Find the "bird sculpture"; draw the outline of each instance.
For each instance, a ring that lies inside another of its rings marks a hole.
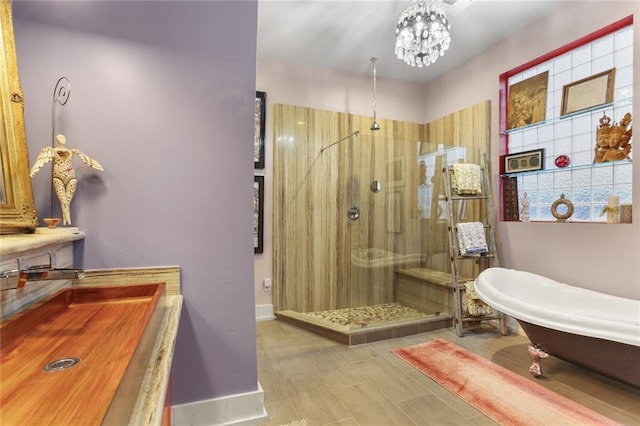
[[[100,163],[85,154],[76,148],[69,149],[65,146],[66,140],[64,135],[60,134],[55,137],[57,143],[56,147],[48,146],[42,148],[31,170],[30,175],[32,178],[42,167],[42,166],[53,160],[53,186],[61,205],[63,220],[63,225],[71,224],[70,205],[77,187],[77,180],[72,162],[74,154],[78,156],[84,164],[95,170],[104,170]]]

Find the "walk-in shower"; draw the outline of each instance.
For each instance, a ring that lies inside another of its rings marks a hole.
[[[444,286],[428,286],[413,277],[411,271],[428,268],[448,275],[450,266],[442,189],[435,187],[433,176],[438,172],[440,154],[446,150],[448,160],[465,159],[467,149],[460,147],[447,147],[421,142],[422,126],[415,124],[381,126],[381,130],[370,131],[370,119],[292,106],[276,105],[274,109],[275,119],[274,172],[274,310],[278,318],[292,322],[348,344],[362,343],[446,327],[450,325],[451,289]]]

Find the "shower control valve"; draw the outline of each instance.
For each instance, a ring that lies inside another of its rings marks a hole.
[[[356,207],[352,207],[348,209],[347,215],[350,220],[354,221],[358,219],[360,215],[360,212],[358,208]]]

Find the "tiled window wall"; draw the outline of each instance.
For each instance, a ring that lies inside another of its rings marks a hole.
[[[601,214],[610,195],[618,195],[622,204],[632,203],[632,164],[630,160],[602,163],[593,163],[596,140],[596,131],[600,118],[605,114],[617,123],[628,113],[633,113],[633,26],[629,25],[509,77],[507,82],[509,86],[548,70],[548,84],[545,122],[506,131],[507,150],[510,154],[541,148],[545,148],[545,171],[517,173],[519,200],[526,191],[530,204],[530,220],[549,221],[555,220],[550,211],[551,204],[563,194],[573,203],[575,211],[569,221],[606,222],[606,215]],[[570,115],[561,116],[563,86],[615,67],[613,103],[576,112]],[[555,158],[561,155],[569,155],[570,167],[560,168],[554,164]]]

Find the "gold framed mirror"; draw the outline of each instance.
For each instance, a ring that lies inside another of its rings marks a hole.
[[[29,173],[29,163],[24,122],[24,106],[23,95],[19,79],[10,0],[0,0],[0,35],[2,43],[0,54],[0,87],[2,120],[0,124],[0,164],[2,172],[0,179],[0,234],[8,234],[30,232],[37,226],[38,221]]]

